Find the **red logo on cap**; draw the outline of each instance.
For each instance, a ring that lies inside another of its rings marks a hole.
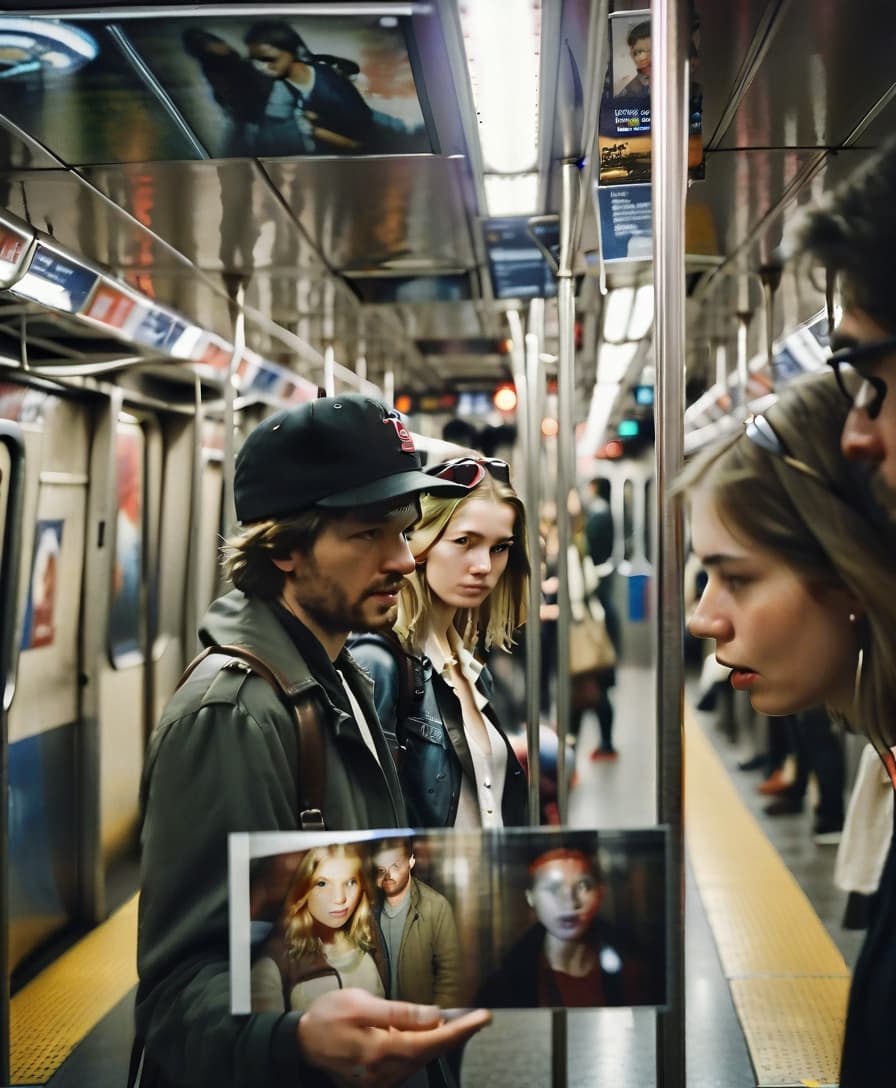
[[[384,423],[393,425],[397,435],[403,452],[416,453],[413,439],[409,431],[398,417],[394,416],[386,416],[383,420]]]

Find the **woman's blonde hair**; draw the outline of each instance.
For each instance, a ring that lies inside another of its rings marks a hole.
[[[681,493],[707,487],[719,517],[730,533],[780,557],[809,586],[841,586],[860,603],[864,614],[856,617],[855,628],[861,659],[851,725],[865,733],[882,755],[896,742],[896,575],[893,526],[872,499],[867,475],[840,452],[840,436],[850,407],[829,371],[794,382],[764,415],[782,445],[781,455],[767,451],[742,431],[703,452],[685,467],[674,488]],[[785,459],[784,453],[801,464],[802,469]],[[843,641],[852,639],[846,628]]]
[[[290,956],[296,959],[322,952],[322,942],[314,931],[315,924],[307,905],[319,869],[323,862],[333,858],[357,861],[357,876],[361,890],[361,896],[351,917],[342,928],[353,945],[366,952],[371,952],[375,946],[372,928],[373,920],[371,905],[373,893],[366,859],[359,847],[351,844],[335,844],[307,851],[298,863],[287,898],[284,916],[284,931]]]
[[[486,649],[494,645],[508,651],[514,643],[514,633],[526,620],[528,587],[530,570],[526,533],[525,506],[511,485],[497,480],[487,470],[482,480],[463,497],[447,499],[424,494],[421,499],[421,515],[409,535],[409,546],[418,568],[409,575],[399,597],[398,616],[394,629],[406,651],[421,652],[427,638],[432,610],[432,595],[426,579],[425,562],[428,551],[440,540],[453,515],[473,498],[511,506],[514,511],[513,541],[510,547],[507,565],[494,589],[479,607],[457,609],[453,623],[467,647],[472,649],[482,640]]]

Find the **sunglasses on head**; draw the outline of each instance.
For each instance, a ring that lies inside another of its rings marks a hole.
[[[470,489],[476,487],[483,479],[487,471],[498,482],[510,484],[510,465],[501,459],[461,457],[451,460],[427,469],[427,474],[449,481]]]

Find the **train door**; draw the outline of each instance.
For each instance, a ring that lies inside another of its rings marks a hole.
[[[160,443],[158,430],[151,418],[140,417],[113,403],[105,442],[98,443],[97,458],[105,458],[110,470],[106,491],[105,542],[95,585],[98,593],[106,583],[106,608],[97,621],[106,636],[95,648],[96,704],[96,772],[97,820],[94,863],[99,864],[94,912],[101,918],[106,910],[106,880],[118,862],[133,854],[138,816],[139,781],[145,745],[149,627],[155,591],[147,511],[156,474],[151,467]],[[99,491],[102,477],[98,469],[95,479]]]
[[[18,404],[26,467],[15,647],[18,653],[16,683],[8,713],[8,868],[9,968],[11,972],[32,951],[79,914],[79,686],[80,668],[79,640],[92,411],[87,403],[22,391]]]

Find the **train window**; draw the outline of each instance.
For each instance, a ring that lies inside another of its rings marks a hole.
[[[113,573],[112,598],[109,621],[109,647],[111,660],[118,667],[134,664],[143,659],[143,641],[145,598],[143,592],[143,565],[145,436],[139,424],[119,420],[115,440],[118,509],[115,530],[115,557]]]
[[[635,541],[634,537],[635,513],[634,506],[635,502],[634,485],[631,479],[626,479],[623,486],[623,554],[625,560],[631,561],[635,553]]]

